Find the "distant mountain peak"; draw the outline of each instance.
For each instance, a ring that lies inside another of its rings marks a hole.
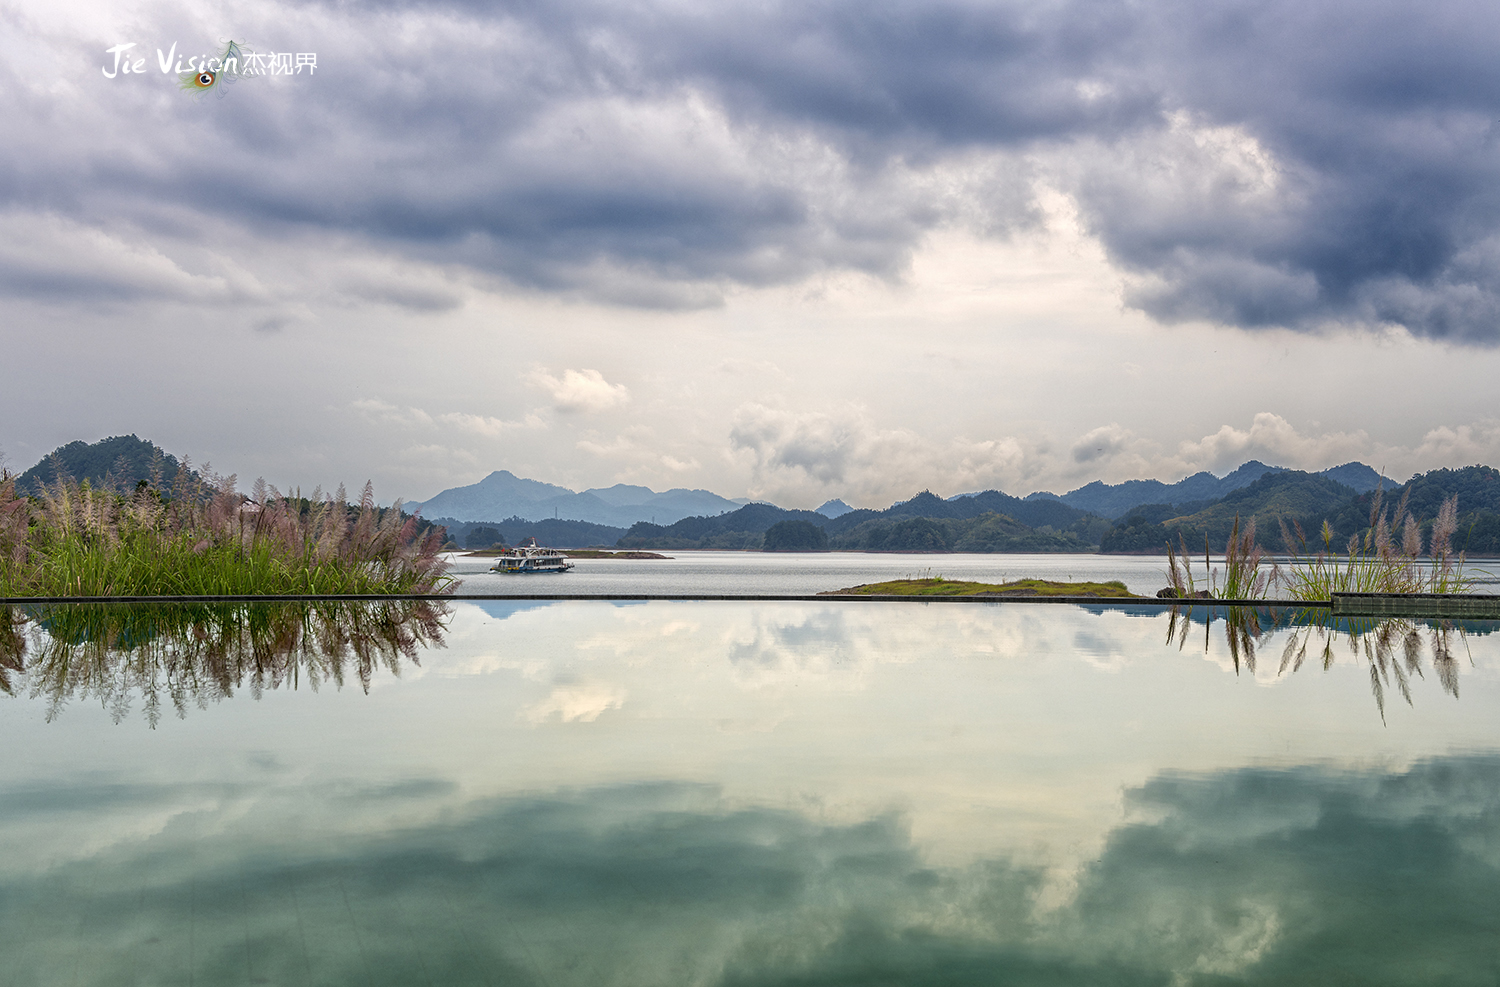
[[[941,512],[941,507],[948,503],[929,490],[923,490],[906,501],[893,505],[893,509],[897,507],[910,509],[916,508]],[[932,516],[944,516],[944,513],[936,513]]]
[[[832,499],[827,501],[816,509],[815,513],[821,514],[829,518],[835,518],[850,512],[854,509],[840,499]]]
[[[1359,462],[1351,462],[1323,470],[1321,474],[1352,488],[1361,493],[1365,493],[1383,484],[1389,487],[1398,486],[1407,481],[1390,478],[1383,478],[1381,474],[1367,465]]]
[[[670,524],[685,516],[718,514],[739,508],[739,504],[705,490],[673,489],[660,493],[644,486],[622,484],[576,492],[568,488],[518,476],[506,469],[495,470],[475,484],[446,489],[428,500],[407,505],[427,517],[446,517],[465,522],[499,522],[514,518],[536,521],[551,518],[626,528],[637,521],[655,519],[657,523]]]

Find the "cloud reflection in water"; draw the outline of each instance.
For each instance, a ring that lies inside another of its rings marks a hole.
[[[365,836],[336,846],[297,846],[271,817],[216,818],[212,815],[35,877],[13,875],[0,886],[0,928],[11,931],[10,968],[18,983],[119,983],[123,965],[129,982],[420,983],[616,984],[1089,983],[1487,983],[1493,974],[1493,944],[1483,932],[1500,912],[1500,757],[1486,754],[1431,759],[1400,772],[1309,767],[1160,775],[1126,795],[1136,817],[1111,831],[1100,856],[1081,871],[1074,898],[1051,911],[1036,907],[1042,872],[999,856],[948,868],[927,863],[898,814],[832,825],[786,809],[732,805],[712,786],[670,783],[619,786],[472,803],[457,819]],[[83,792],[60,789],[27,802],[39,825],[57,811],[74,811]],[[423,796],[421,791],[364,792],[374,804]],[[122,793],[98,790],[101,811]]]
[[[1493,750],[1494,673],[1479,637],[1460,703],[1445,702],[1438,679],[1385,727],[1369,706],[1364,670],[1343,662],[1316,676],[1268,661],[1309,629],[1257,623],[1255,678],[1237,677],[1227,641],[1214,629],[1205,661],[1163,643],[1169,616],[1060,606],[561,604],[495,614],[460,603],[443,635],[450,649],[394,688],[237,701],[154,732],[100,715],[27,720],[28,690],[7,704],[0,735],[17,755],[0,768],[0,840],[26,851],[0,858],[0,950],[16,983],[387,983],[648,984],[1085,983],[1492,982],[1488,930],[1500,914],[1500,755]],[[261,659],[253,648],[232,662],[185,664],[216,698],[241,694]],[[173,658],[158,634],[145,652]]]

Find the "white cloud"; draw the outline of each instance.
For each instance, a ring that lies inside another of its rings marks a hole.
[[[493,417],[459,412],[450,412],[438,415],[437,420],[444,425],[489,438],[496,438],[519,429],[532,429],[545,428],[547,423],[534,414],[529,414],[519,421],[505,420]]]
[[[1079,438],[1072,447],[1071,454],[1074,461],[1081,464],[1110,459],[1118,455],[1125,447],[1132,437],[1130,431],[1122,427],[1116,422],[1089,431]]]
[[[1479,464],[1494,465],[1500,462],[1500,419],[1486,419],[1469,425],[1441,426],[1428,431],[1414,450],[1414,461],[1450,467]]]
[[[520,429],[546,429],[547,423],[536,414],[527,414],[520,420],[508,420],[464,412],[445,412],[434,415],[418,407],[396,405],[379,399],[354,399],[349,406],[369,421],[382,425],[427,429],[446,427],[488,438],[497,438]]]
[[[626,385],[609,383],[597,369],[566,370],[558,377],[538,369],[529,374],[530,381],[550,394],[555,409],[564,413],[596,413],[613,409],[626,404],[631,397]]]
[[[1269,412],[1255,414],[1252,425],[1246,430],[1224,425],[1218,431],[1199,440],[1180,443],[1177,455],[1188,472],[1206,469],[1218,472],[1231,470],[1249,459],[1258,459],[1269,464],[1315,471],[1370,455],[1373,451],[1371,439],[1363,430],[1351,432],[1329,432],[1317,435],[1304,435],[1282,416]]]
[[[751,495],[792,504],[808,504],[834,494],[860,503],[887,505],[893,500],[909,498],[927,486],[942,494],[987,487],[1015,486],[1034,475],[1040,465],[1039,449],[1015,437],[973,441],[962,436],[937,443],[907,428],[878,428],[861,408],[851,407],[834,413],[785,411],[748,403],[735,411],[730,434],[731,449],[752,459]]]
[[[433,417],[421,409],[413,407],[403,407],[378,399],[358,399],[350,403],[351,407],[368,420],[377,424],[398,426],[408,428],[431,428],[434,424]]]
[[[562,722],[592,722],[607,710],[622,708],[628,694],[625,689],[608,683],[589,681],[558,683],[547,697],[525,708],[522,712],[524,718],[534,723],[542,723],[555,717]]]

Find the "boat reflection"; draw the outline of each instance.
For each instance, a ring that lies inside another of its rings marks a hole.
[[[126,717],[138,696],[147,722],[154,727],[168,705],[180,719],[192,705],[202,709],[245,688],[257,699],[268,688],[333,685],[340,688],[351,677],[366,691],[380,666],[399,676],[403,659],[417,665],[423,648],[441,647],[449,611],[445,603],[428,600],[395,600],[378,602],[71,604],[0,607],[0,690],[45,701],[50,722],[72,698],[98,698],[117,724]]]
[[[1411,679],[1430,669],[1445,692],[1456,699],[1459,695],[1458,653],[1462,653],[1472,665],[1467,636],[1489,634],[1500,628],[1500,622],[1484,620],[1429,619],[1402,617],[1336,617],[1324,608],[1210,607],[1171,608],[1166,641],[1185,649],[1193,624],[1203,624],[1205,654],[1210,648],[1211,624],[1221,620],[1235,671],[1257,672],[1257,648],[1272,631],[1287,630],[1275,674],[1279,676],[1298,672],[1310,657],[1326,671],[1344,650],[1368,667],[1371,689],[1383,720],[1387,693],[1393,686],[1410,706],[1412,702]]]

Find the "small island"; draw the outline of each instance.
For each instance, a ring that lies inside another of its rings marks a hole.
[[[672,559],[673,557],[653,552],[632,550],[628,551],[612,551],[597,549],[583,549],[579,550],[562,550],[565,555],[570,558],[605,559]]]
[[[854,595],[1002,597],[1006,598],[1055,597],[1142,599],[1138,595],[1131,593],[1122,581],[1096,582],[1063,582],[1035,579],[1024,579],[998,584],[936,578],[900,579],[824,592],[817,595]]]
[[[674,557],[646,551],[612,551],[600,549],[560,549],[561,554],[569,558],[602,559],[658,559],[669,560]],[[510,550],[497,548],[468,551],[463,553],[463,557],[496,557]]]

